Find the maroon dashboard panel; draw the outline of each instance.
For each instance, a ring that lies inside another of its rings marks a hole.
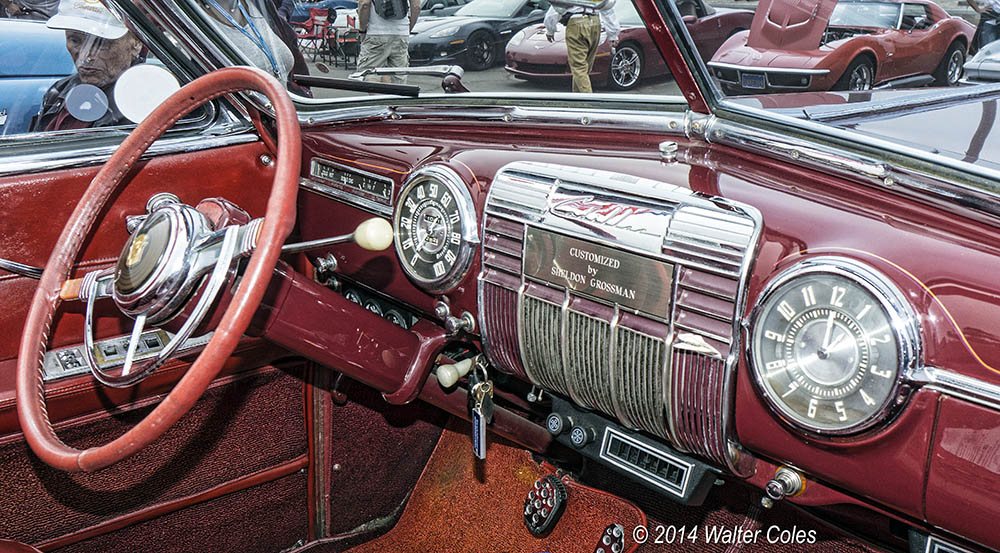
[[[497,170],[512,161],[534,161],[623,173],[653,179],[749,205],[760,211],[764,226],[756,251],[742,314],[746,321],[765,287],[780,272],[814,256],[837,256],[861,263],[884,275],[907,298],[919,322],[922,345],[918,365],[940,368],[1000,386],[1000,344],[992,323],[1000,318],[1000,299],[989,291],[995,287],[993,265],[1000,252],[1000,233],[997,229],[951,215],[885,190],[864,188],[826,174],[782,164],[725,147],[692,143],[675,136],[595,130],[571,132],[564,127],[510,127],[472,123],[464,127],[398,121],[339,126],[334,131],[310,130],[304,134],[305,162],[314,156],[392,179],[397,194],[412,171],[436,162],[451,168],[469,187],[481,225],[486,193]],[[946,477],[934,470],[962,469],[980,481],[980,489],[991,490],[1000,486],[998,472],[984,471],[981,459],[942,450],[948,442],[934,432],[939,403],[956,402],[917,383],[890,420],[858,436],[831,440],[794,430],[766,406],[751,375],[744,332],[735,399],[736,430],[743,446],[775,464],[791,463],[814,479],[853,492],[910,518],[957,527],[944,498],[941,504],[924,503],[923,482],[942,487]],[[314,254],[335,253],[342,275],[431,316],[436,296],[422,291],[405,277],[393,249],[373,254],[347,244]],[[309,191],[300,193],[300,230],[305,240],[345,233],[372,214]],[[447,294],[452,305],[476,314],[478,257],[460,286]],[[670,163],[660,160],[657,144],[665,139],[680,142],[684,162]],[[985,495],[966,498],[985,512],[996,512],[997,505]],[[940,414],[953,421],[971,407],[957,405]],[[964,522],[975,525],[980,533],[992,527],[970,518]],[[815,504],[817,498],[801,497],[795,500]]]
[[[943,398],[941,404],[934,439],[934,449],[931,461],[926,496],[928,522],[964,535],[981,543],[995,547],[999,546],[996,513],[1000,512],[1000,496],[997,485],[1000,468],[1000,413],[959,399]]]

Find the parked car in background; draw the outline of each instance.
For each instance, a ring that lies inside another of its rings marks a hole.
[[[864,90],[880,86],[908,86],[933,82],[939,85],[955,85],[960,78],[965,58],[975,30],[974,26],[961,18],[951,16],[935,3],[925,0],[820,0],[796,4],[788,0],[765,0],[759,3],[750,31],[735,34],[715,53],[708,65],[726,92],[741,94],[781,91]]]
[[[44,94],[55,81],[75,72],[73,61],[66,48],[66,37],[63,31],[48,29],[43,21],[12,19],[0,19],[0,136],[15,134],[28,131],[32,117],[38,113]]]
[[[591,76],[593,84],[619,90],[627,90],[636,86],[641,79],[662,75],[670,72],[635,8],[629,1],[619,1],[615,6],[621,26],[618,48],[613,51],[606,39],[606,33],[602,33]],[[543,25],[535,25],[518,32],[509,42],[505,52],[506,70],[518,77],[529,80],[561,79],[572,78],[568,65],[564,26],[559,26],[553,42],[548,43]],[[699,0],[685,0],[678,4],[678,10],[684,15],[683,20],[703,59],[708,60],[725,39],[739,31],[749,29],[753,16],[753,11],[740,9],[714,8]]]
[[[410,64],[414,66],[447,63],[456,63],[468,70],[482,70],[494,66],[500,58],[507,41],[520,30],[532,24],[541,22],[549,5],[547,0],[474,0],[458,9],[453,16],[421,18],[412,30],[409,43]]]
[[[964,64],[964,77],[963,81],[967,83],[979,83],[1000,81],[1000,41],[995,41],[985,45],[971,58]]]
[[[444,16],[453,15],[458,9],[467,4],[471,0],[421,0],[420,9],[420,17],[437,16]]]

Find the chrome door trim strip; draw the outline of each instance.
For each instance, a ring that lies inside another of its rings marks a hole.
[[[0,176],[17,175],[70,168],[82,167],[105,163],[118,148],[118,143],[107,145],[11,156],[3,159],[0,169]],[[191,152],[254,142],[259,139],[255,134],[244,132],[222,136],[190,136],[171,138],[162,138],[153,143],[141,158],[146,159],[160,155]]]
[[[969,376],[930,366],[924,366],[909,372],[905,375],[907,381],[922,385],[926,389],[935,390],[947,395],[963,399],[996,410],[1000,411],[1000,386]]]

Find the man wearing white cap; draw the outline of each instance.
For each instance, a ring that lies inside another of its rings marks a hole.
[[[32,131],[59,130],[123,124],[127,122],[114,105],[112,89],[119,76],[127,69],[139,61],[143,46],[112,13],[97,0],[60,0],[57,13],[48,20],[47,27],[66,30],[66,45],[78,72],[56,82],[46,93],[39,113],[32,122]],[[102,104],[106,107],[103,112],[96,112],[91,108]],[[74,109],[82,105],[88,109]]]

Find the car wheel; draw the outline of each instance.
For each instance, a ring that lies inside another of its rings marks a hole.
[[[835,86],[834,90],[841,90],[858,91],[869,90],[873,87],[875,73],[873,65],[867,58],[856,58],[849,66]]]
[[[633,44],[620,45],[614,52],[609,67],[609,83],[613,89],[624,90],[634,88],[639,81],[642,73],[643,63],[643,56],[641,50]]]
[[[963,66],[965,62],[965,54],[963,44],[954,41],[947,51],[936,69],[934,73],[935,83],[942,86],[953,86],[957,84],[963,73]]]
[[[488,33],[481,31],[476,31],[471,35],[467,41],[467,49],[468,69],[475,70],[484,70],[493,66],[496,60],[496,50]]]

